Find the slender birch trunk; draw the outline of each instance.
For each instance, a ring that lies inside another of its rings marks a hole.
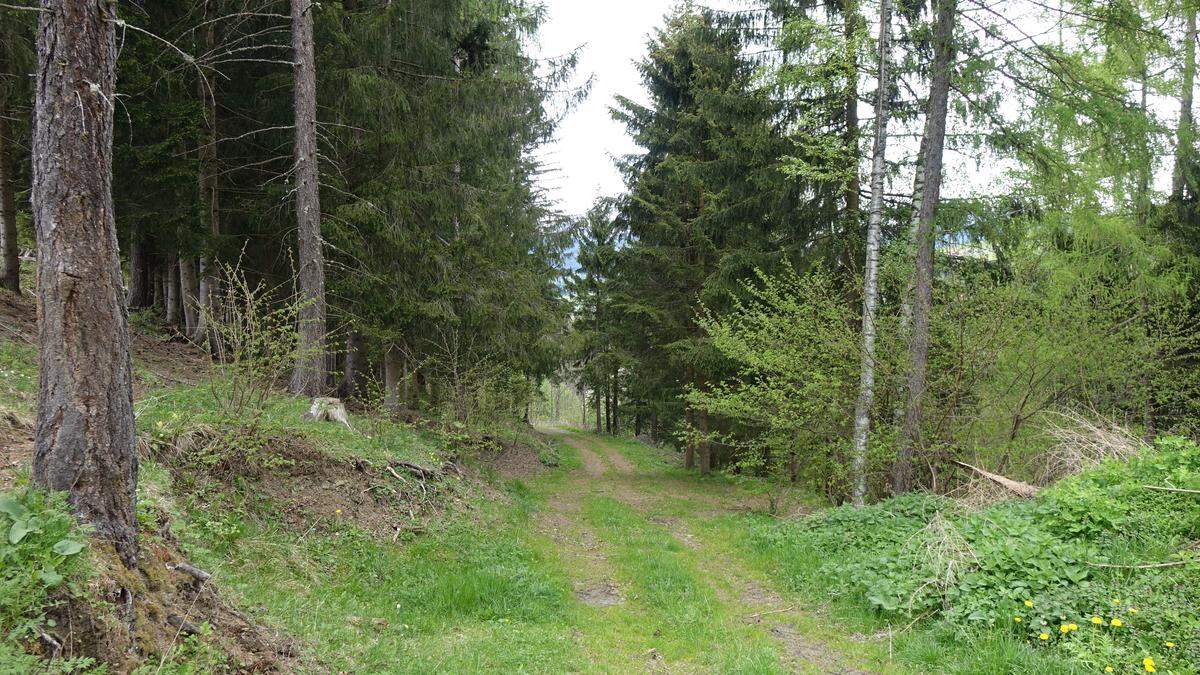
[[[876,96],[871,183],[872,194],[869,213],[864,274],[860,390],[855,409],[852,467],[853,482],[852,501],[857,506],[864,505],[867,488],[866,471],[871,410],[873,405],[874,389],[876,328],[875,323],[877,306],[879,254],[883,213],[883,197],[886,169],[886,155],[890,77],[888,60],[890,45],[890,0],[881,0],[880,6],[877,90]]]

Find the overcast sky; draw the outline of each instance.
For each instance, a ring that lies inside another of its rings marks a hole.
[[[653,31],[664,24],[664,17],[680,4],[679,0],[541,0],[549,15],[539,34],[536,51],[542,58],[562,55],[583,46],[575,82],[577,86],[592,78],[591,94],[560,125],[555,140],[543,149],[541,157],[550,172],[541,178],[541,184],[566,214],[583,214],[599,195],[616,196],[623,190],[623,182],[612,158],[637,151],[622,125],[611,118],[609,111],[618,93],[644,103],[646,98],[635,64],[645,53],[647,42]],[[952,196],[1004,191],[1004,169],[1013,166],[1011,158],[999,158],[968,148],[955,151],[951,142],[947,150],[943,195]],[[1048,39],[1043,4],[1012,0],[1005,14],[1042,40]],[[897,160],[915,153],[920,124],[908,129],[890,128],[889,159]],[[1177,102],[1152,100],[1151,107],[1160,110],[1166,123],[1172,124]],[[708,0],[704,5],[728,10],[745,5],[744,0]],[[894,176],[888,189],[903,191],[912,183],[909,175]],[[1160,165],[1156,182],[1161,190],[1170,176],[1166,161]],[[873,115],[868,101],[860,104],[860,115],[865,121]],[[1018,114],[1016,97],[1004,105],[1007,115]],[[1019,40],[1028,34],[1021,32],[1012,37]],[[867,81],[862,86],[866,92],[872,85]]]
[[[585,212],[597,196],[618,194],[624,186],[612,158],[637,151],[622,125],[612,119],[608,111],[618,93],[645,102],[640,78],[634,64],[645,52],[648,39],[654,29],[662,25],[664,16],[679,4],[678,0],[542,0],[548,11],[548,18],[540,33],[539,54],[544,57],[558,56],[582,45],[583,49],[577,73],[577,85],[592,77],[591,95],[560,125],[556,140],[544,150],[543,159],[553,173],[543,178],[542,183],[564,212],[575,215]],[[725,6],[732,2],[707,2],[711,6]]]

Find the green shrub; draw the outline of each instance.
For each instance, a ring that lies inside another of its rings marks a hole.
[[[75,519],[68,511],[64,494],[27,490],[0,494],[0,631],[0,641],[16,642],[34,635],[47,622],[45,612],[51,593],[65,586],[72,587],[85,577],[89,569],[85,554],[86,537]]]
[[[1200,446],[1181,438],[1159,440],[1155,449],[1127,462],[1112,461],[1046,489],[1033,500],[1003,502],[981,511],[967,511],[949,501],[925,495],[907,495],[860,509],[841,507],[797,522],[761,526],[753,542],[785,562],[784,573],[795,585],[840,597],[906,623],[919,617],[936,621],[960,635],[1002,631],[1040,648],[1058,649],[1073,662],[1091,669],[1144,670],[1141,659],[1154,658],[1157,669],[1194,670],[1200,663],[1200,563],[1200,503],[1195,495],[1146,489],[1145,485],[1193,487],[1200,483]]]

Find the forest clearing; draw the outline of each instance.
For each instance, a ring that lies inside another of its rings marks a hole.
[[[1200,168],[1195,117],[1198,0],[322,0],[7,0],[0,2],[0,673],[1200,673]]]

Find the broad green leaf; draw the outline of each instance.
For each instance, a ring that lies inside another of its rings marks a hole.
[[[52,587],[56,586],[63,581],[63,577],[53,568],[46,568],[40,573],[39,577],[47,586]]]
[[[24,520],[28,515],[28,509],[22,504],[10,497],[0,497],[0,513],[4,513],[14,520]]]
[[[9,542],[12,544],[17,544],[32,530],[26,520],[19,520],[14,522],[9,531]]]
[[[84,543],[74,540],[68,539],[64,539],[57,542],[51,549],[56,553],[65,556],[70,556],[79,553],[84,547]]]

